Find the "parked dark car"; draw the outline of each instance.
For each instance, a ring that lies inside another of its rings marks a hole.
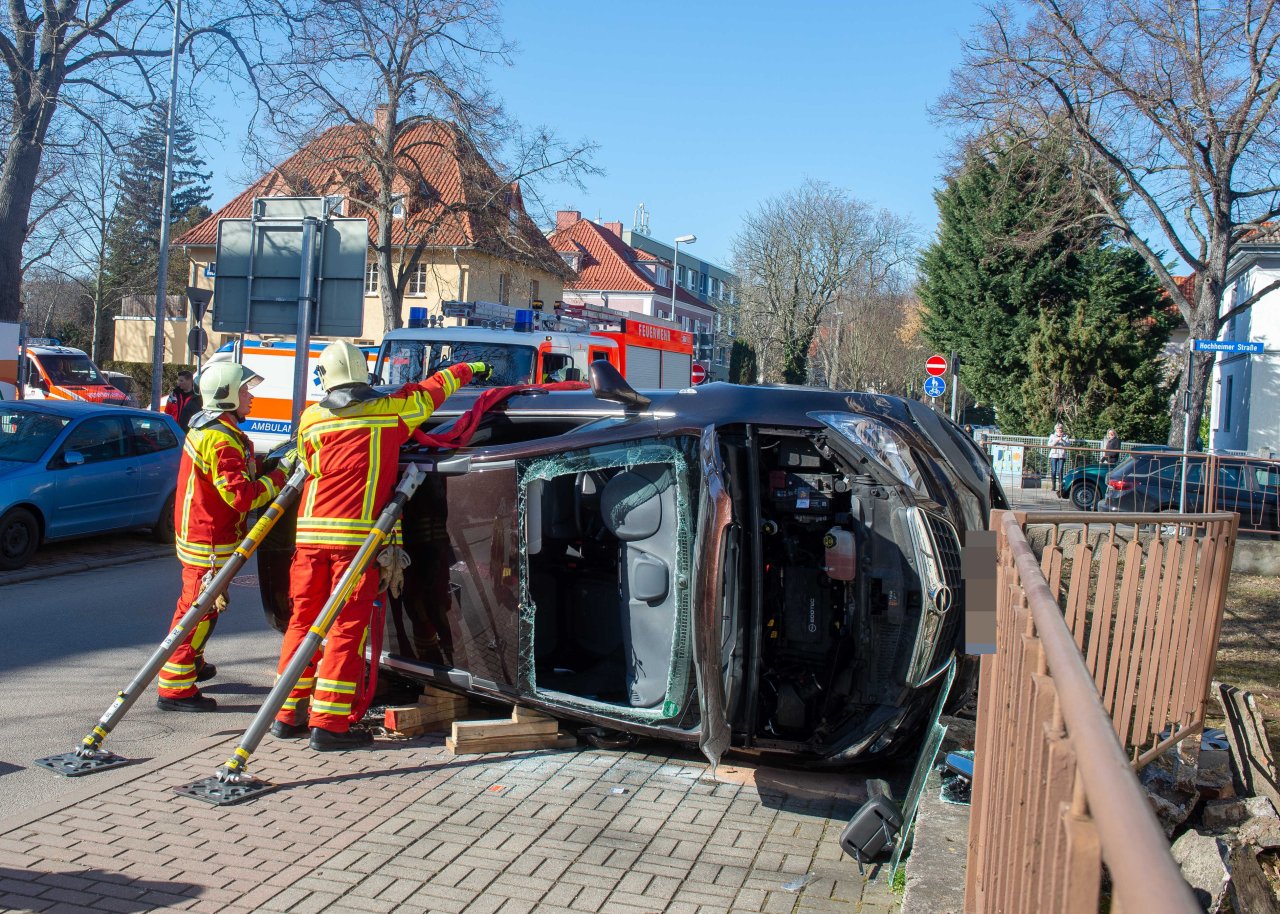
[[[403,518],[404,545],[411,557],[403,598],[389,609],[381,664],[405,676],[614,730],[699,744],[711,759],[732,747],[821,764],[839,764],[907,748],[915,742],[962,636],[964,596],[959,553],[968,531],[984,529],[991,509],[1008,505],[985,457],[958,427],[915,401],[807,388],[713,384],[680,391],[633,391],[611,367],[594,363],[591,391],[521,393],[484,417],[469,447],[448,454],[407,447],[402,457],[431,471]],[[259,579],[268,619],[279,630],[287,621],[291,523],[281,522],[259,552]],[[464,388],[432,418],[439,431],[469,406],[476,392]]]
[[[105,370],[101,372],[110,385],[126,395],[126,399],[122,406],[137,407],[141,404],[138,397],[138,385],[134,378],[130,375],[120,372]]]
[[[1074,467],[1064,474],[1059,491],[1061,497],[1069,499],[1075,508],[1085,511],[1095,510],[1106,494],[1107,486],[1107,478],[1113,467],[1107,463],[1099,462]],[[1125,450],[1132,451],[1167,451],[1167,447],[1160,445],[1133,445]]]
[[[1240,513],[1240,530],[1280,531],[1280,465],[1270,462],[1243,459],[1219,462],[1216,467],[1213,510]],[[1099,506],[1100,511],[1145,512],[1178,510],[1181,496],[1182,456],[1176,453],[1137,454],[1123,461],[1109,474],[1107,496]],[[1206,498],[1203,460],[1192,457],[1187,468],[1187,504],[1190,510],[1203,509]]]
[[[170,417],[154,412],[75,401],[35,400],[6,402],[0,410],[0,569],[17,569],[26,563],[42,542],[133,528],[150,528],[161,542],[173,542],[174,499],[182,433]]]

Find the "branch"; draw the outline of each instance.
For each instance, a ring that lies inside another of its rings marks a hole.
[[[1246,311],[1267,294],[1280,287],[1280,278],[1269,283],[1254,293],[1242,302],[1236,305],[1220,316],[1218,326],[1220,327],[1233,318]]]

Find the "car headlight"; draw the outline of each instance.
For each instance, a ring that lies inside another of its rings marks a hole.
[[[897,432],[883,423],[861,414],[837,412],[814,412],[808,416],[836,431],[867,454],[896,479],[917,491],[924,491],[921,474],[909,446]]]

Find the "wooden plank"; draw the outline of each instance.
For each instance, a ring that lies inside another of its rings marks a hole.
[[[457,741],[555,734],[558,729],[558,721],[552,717],[539,720],[524,722],[517,722],[509,719],[483,720],[464,722],[455,720],[452,730],[452,738]]]
[[[1251,914],[1280,914],[1280,905],[1267,877],[1257,860],[1258,848],[1247,845],[1235,849],[1230,856],[1231,885],[1230,889],[1234,910]]]
[[[577,739],[573,734],[564,732],[554,732],[549,734],[536,734],[521,736],[498,736],[481,739],[470,739],[460,740],[450,737],[445,740],[446,748],[458,755],[550,749],[572,748],[577,745]]]
[[[468,712],[467,702],[464,698],[462,701],[436,705],[423,705],[419,704],[386,708],[384,715],[384,724],[388,729],[404,732],[410,729],[433,726],[467,716]]]
[[[517,705],[513,707],[511,720],[518,723],[526,723],[538,721],[554,720],[554,718],[543,712]]]

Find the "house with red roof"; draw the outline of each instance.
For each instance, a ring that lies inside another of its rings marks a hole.
[[[397,139],[390,246],[393,276],[402,284],[400,323],[406,323],[411,308],[425,308],[427,316],[440,314],[443,300],[486,300],[518,305],[560,299],[564,282],[574,274],[526,212],[519,184],[504,182],[466,136],[450,124],[426,120],[401,131]],[[376,267],[376,248],[380,234],[376,213],[370,207],[378,191],[374,142],[384,126],[380,120],[374,124],[348,124],[330,128],[269,171],[203,221],[178,237],[173,245],[190,259],[191,286],[213,288],[218,221],[224,218],[249,218],[255,198],[273,196],[341,196],[341,215],[369,219],[370,249],[366,271],[364,332],[359,342],[378,342],[384,331],[383,280]],[[117,349],[132,350],[131,325],[117,324]],[[186,337],[185,325],[166,336],[180,341]],[[134,322],[146,334],[153,332],[144,323]],[[214,347],[224,341],[211,334]],[[150,353],[150,343],[143,341],[143,351]]]
[[[621,222],[598,222],[583,218],[578,211],[566,210],[558,212],[556,227],[547,239],[576,275],[564,283],[563,298],[566,304],[593,304],[674,321],[690,332],[720,337],[724,326],[720,311],[731,287],[728,272],[710,266],[680,249],[674,301],[672,297],[672,250],[633,231],[625,231]],[[699,360],[713,380],[727,377],[727,342],[721,339],[713,343]],[[727,278],[710,280],[712,268]]]

